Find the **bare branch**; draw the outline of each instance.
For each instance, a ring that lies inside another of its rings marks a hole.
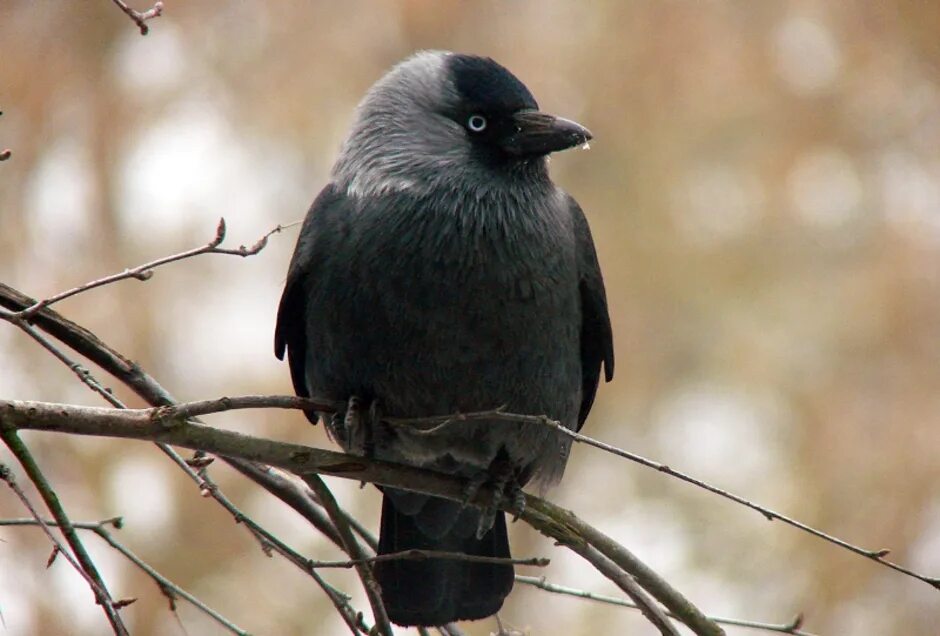
[[[567,546],[590,563],[601,573],[613,582],[630,597],[644,615],[658,630],[662,636],[679,636],[679,633],[669,620],[664,614],[662,609],[649,597],[639,583],[623,569],[593,546],[587,543],[575,542]],[[700,626],[690,626],[696,633],[711,636],[724,636],[724,632],[716,624]]]
[[[126,3],[121,0],[112,0],[127,16],[131,18],[138,27],[142,36],[149,34],[149,26],[145,23],[149,20],[161,16],[164,7],[163,2],[159,1],[154,4],[152,8],[144,12],[137,11],[129,7]]]
[[[126,385],[147,402],[155,406],[166,406],[176,404],[172,395],[135,363],[107,345],[91,332],[63,317],[52,309],[47,307],[39,311],[30,321],[96,364]],[[307,565],[307,560],[247,517],[210,481],[204,471],[197,472],[168,444],[156,443],[157,447],[191,478],[201,492],[208,495],[227,510],[238,523],[243,523],[261,543],[264,549],[273,548],[290,562],[308,574],[321,587],[353,634],[371,631],[362,618],[362,614],[349,604],[350,598],[327,583],[315,570]],[[238,458],[222,457],[224,461],[243,474],[250,474],[253,480],[313,522],[314,518],[310,500],[306,502],[296,489],[286,487],[285,482],[264,471],[255,470],[253,463]],[[0,282],[0,306],[16,311],[32,306],[37,301]],[[39,341],[65,364],[74,370],[79,366],[46,339]],[[18,320],[13,323],[32,334],[37,332],[25,320]],[[126,406],[112,395],[110,402],[121,409]],[[323,526],[318,526],[328,536],[338,536],[333,529],[332,534]],[[266,238],[286,225],[277,227],[262,238]]]
[[[572,587],[549,583],[545,577],[539,577],[520,575],[515,575],[515,581],[527,585],[552,593],[633,609],[639,609],[636,604],[626,599],[592,592]],[[798,636],[817,636],[812,633],[800,630],[803,615],[799,615],[788,623],[778,624],[743,620],[723,617],[709,616],[709,619],[716,623],[735,627],[739,627]],[[675,617],[672,613],[667,611],[666,616]]]
[[[146,439],[277,466],[303,476],[315,473],[325,474],[464,501],[466,484],[458,478],[412,467],[358,457],[306,446],[248,436],[232,431],[219,430],[189,421],[154,421],[151,416],[152,409],[125,410],[19,401],[0,400],[0,429],[7,427],[101,436]],[[648,568],[614,542],[578,519],[571,513],[529,494],[522,518],[542,533],[565,545],[588,543],[594,545],[607,557],[629,572],[645,589],[676,614],[698,634],[716,634],[721,633],[691,603]],[[492,504],[494,497],[493,489],[483,487],[470,503],[480,506]],[[352,558],[364,558],[353,553]]]
[[[271,396],[251,395],[249,396],[225,397],[214,399],[159,407],[154,410],[152,417],[156,420],[166,423],[189,419],[198,416],[224,412],[229,410],[265,408],[297,409],[315,411],[331,412],[345,408],[345,402],[340,402],[323,398],[308,398],[293,396]]]
[[[737,495],[722,489],[663,464],[594,439],[566,428],[559,422],[544,417],[541,422],[574,440],[651,468],[696,486],[759,512],[770,521],[777,520],[857,554],[911,577],[922,581],[940,590],[940,578],[923,575],[884,558],[891,552],[887,549],[870,550],[855,545],[839,538],[816,529],[806,524]],[[501,415],[496,419],[502,419]]]
[[[148,262],[120,272],[91,281],[42,300],[15,312],[4,311],[0,312],[0,318],[13,322],[30,319],[39,311],[69,297],[103,286],[132,278],[143,281],[149,280],[156,268],[204,254],[221,254],[245,257],[257,254],[265,247],[270,236],[296,224],[297,222],[277,226],[268,232],[251,247],[240,246],[236,249],[227,249],[219,247],[224,241],[226,234],[226,225],[223,217],[218,223],[215,237],[205,245]]]
[[[172,604],[176,597],[181,597],[198,609],[212,618],[229,631],[240,636],[250,636],[248,632],[239,627],[211,608],[194,596],[156,571],[126,546],[115,538],[108,528],[109,526],[119,530],[124,524],[119,516],[97,522],[73,522],[72,526],[77,529],[92,531],[131,562],[155,582],[162,593],[170,599]],[[39,526],[43,525],[56,526],[56,522],[51,520],[21,519],[0,519],[0,526]]]
[[[44,521],[32,503],[17,483],[12,471],[4,464],[0,463],[0,477],[21,501],[33,517],[32,521],[41,528],[53,545],[53,552],[46,566],[51,566],[53,559],[61,553],[72,566],[88,583],[93,588],[97,585],[82,568],[72,555],[52,532],[49,527],[50,523]]]
[[[102,385],[91,373],[88,369],[71,358],[41,333],[32,325],[24,321],[20,323],[19,327],[73,372],[80,381],[111,404],[117,408],[125,408],[122,402],[114,396],[110,389]]]
[[[276,484],[279,488],[276,496],[289,505],[306,519],[328,539],[338,547],[342,548],[343,544],[335,527],[327,515],[303,485],[296,483],[269,466],[252,462],[227,462],[236,470],[261,486],[266,487],[270,484]],[[374,545],[369,545],[374,549]]]
[[[34,317],[35,323],[99,365],[123,382],[151,404],[173,405],[173,398],[151,377],[142,371],[138,366],[107,346],[89,331],[63,318],[53,310],[45,308]],[[167,444],[159,443],[155,445],[192,479],[202,493],[209,496],[226,509],[238,523],[242,523],[258,540],[265,551],[275,550],[293,564],[311,576],[324,591],[352,632],[357,635],[363,626],[361,615],[349,603],[349,598],[331,586],[310,566],[305,558],[255,523],[237,508],[211,481],[204,471],[196,471]],[[253,464],[236,458],[222,458],[238,471],[248,475],[257,483],[312,521],[316,518],[310,501],[304,501],[304,494],[286,486],[286,482],[255,468]],[[76,373],[80,379],[118,408],[127,408],[124,404],[106,389],[99,391],[100,386],[84,368],[59,349],[27,322],[20,320],[15,323]],[[0,283],[0,304],[16,310],[33,305],[35,301]],[[318,528],[328,537],[338,537],[327,519]]]
[[[376,622],[375,629],[384,636],[393,636],[392,627],[380,595],[380,590],[371,568],[368,564],[368,557],[347,524],[338,504],[324,481],[316,474],[303,475],[305,481],[317,495],[320,503],[324,508],[331,519],[338,532],[346,553],[354,559],[354,566],[361,580],[372,610]]]
[[[154,380],[141,371],[138,367],[102,342],[89,332],[64,319],[53,311],[46,309],[37,314],[34,318],[35,323],[59,338],[97,363],[126,383],[140,395],[152,403],[170,403],[173,399]],[[543,416],[535,416],[508,414],[497,408],[496,414],[492,411],[477,414],[453,415],[433,419],[438,423],[460,418],[487,417],[498,415],[500,419],[515,421],[527,421],[552,422]],[[0,283],[0,305],[15,309],[22,309],[33,302],[18,292]],[[349,468],[350,464],[345,465],[335,464],[335,468]],[[242,461],[229,456],[226,461],[233,462]],[[321,407],[330,405],[316,404]],[[418,490],[422,490],[419,484]],[[276,492],[276,496],[282,496]]]
[[[669,466],[605,443],[569,429],[559,422],[544,415],[527,415],[504,412],[504,406],[489,410],[418,418],[384,418],[387,422],[395,426],[418,426],[423,434],[433,434],[445,427],[457,422],[479,420],[495,420],[509,422],[543,424],[576,441],[643,465],[701,488],[759,512],[769,520],[778,520],[819,538],[940,589],[940,578],[925,576],[884,558],[891,553],[889,549],[870,550],[855,545],[756,503],[688,475]]]
[[[26,446],[20,439],[15,429],[0,428],[0,435],[10,450],[20,463],[39,493],[54,518],[80,567],[81,571],[85,574],[97,602],[102,608],[111,626],[113,633],[119,636],[128,636],[128,631],[118,613],[118,608],[128,603],[122,601],[120,606],[112,598],[94,563],[82,544],[56,494],[48,482]],[[56,546],[61,553],[66,553],[56,541]],[[13,483],[9,481],[9,471],[6,470],[8,483]],[[35,515],[35,510],[30,506],[31,512]]]
[[[351,568],[358,565],[397,560],[418,560],[441,559],[477,563],[505,564],[538,567],[547,567],[550,563],[550,559],[544,557],[518,558],[488,557],[455,552],[415,549],[383,554],[362,559],[356,559],[341,561],[311,561],[311,567],[322,568]]]

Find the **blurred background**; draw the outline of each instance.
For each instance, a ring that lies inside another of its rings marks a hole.
[[[705,479],[869,549],[891,548],[891,558],[927,575],[940,576],[940,4],[927,2],[576,2],[570,1],[182,2],[170,1],[146,38],[109,0],[64,3],[5,0],[0,5],[0,143],[14,152],[0,167],[0,280],[38,298],[209,240],[221,215],[228,221],[230,245],[250,244],[273,226],[299,220],[323,184],[360,96],[389,66],[419,48],[441,48],[493,56],[526,82],[544,109],[584,122],[596,135],[591,150],[554,156],[553,177],[579,199],[591,222],[607,283],[617,351],[617,378],[601,391],[585,432]],[[808,630],[826,636],[937,634],[940,595],[928,586],[665,476],[583,447],[576,447],[564,482],[548,495],[619,539],[710,614],[782,622],[804,611]],[[281,558],[266,558],[252,538],[149,444],[46,434],[23,435],[76,521],[124,516],[120,538],[155,568],[255,634],[338,634],[344,630],[318,587]],[[142,365],[181,400],[291,391],[287,368],[271,354],[275,311],[296,233],[293,227],[250,260],[210,255],[160,269],[149,282],[126,281],[64,301],[57,308]],[[106,624],[86,585],[61,559],[46,570],[49,544],[36,529],[0,528],[0,634],[107,634]],[[531,634],[651,634],[653,629],[636,613],[517,586],[501,615],[505,624]],[[122,612],[134,634],[220,634],[219,627],[182,602],[175,618],[155,584],[90,535],[86,539],[116,597],[140,599]],[[101,405],[70,372],[14,327],[0,323],[0,396]],[[244,510],[310,558],[338,558],[338,552],[290,510],[221,465],[210,473]],[[606,580],[520,523],[510,531],[517,556],[550,556],[549,581],[616,594]],[[331,448],[323,433],[295,413],[253,411],[212,417],[213,425]],[[374,489],[332,480],[341,502],[375,529],[379,503]],[[353,574],[328,571],[327,578],[367,610]],[[11,492],[0,489],[0,518],[26,516]],[[472,636],[496,631],[494,620],[466,625]],[[4,447],[0,459],[27,480]]]

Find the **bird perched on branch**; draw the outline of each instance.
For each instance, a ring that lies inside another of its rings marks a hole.
[[[549,180],[547,154],[586,144],[592,134],[577,123],[541,112],[528,88],[505,68],[488,58],[433,51],[418,53],[394,67],[370,89],[360,105],[328,184],[314,201],[300,232],[278,312],[275,347],[279,359],[287,352],[294,388],[299,395],[351,401],[345,416],[325,418],[331,435],[349,452],[454,474],[468,481],[468,494],[485,483],[500,496],[519,500],[522,486],[533,479],[549,485],[562,477],[571,440],[543,425],[492,420],[456,421],[432,431],[382,420],[382,416],[412,418],[505,407],[508,411],[547,416],[579,430],[592,406],[603,365],[607,381],[613,374],[612,340],[604,286],[588,224],[577,202]],[[490,616],[498,611],[513,585],[513,565],[441,559],[380,561],[374,570],[389,617],[396,624],[430,626]],[[506,522],[497,500],[487,509],[416,493],[384,487],[379,553],[422,549],[509,558]]]

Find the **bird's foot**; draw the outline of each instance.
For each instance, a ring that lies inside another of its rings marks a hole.
[[[361,399],[357,396],[353,395],[348,398],[345,412],[343,420],[343,425],[348,434],[358,429],[361,423]]]
[[[348,451],[372,459],[375,455],[375,433],[378,429],[382,418],[381,408],[378,400],[371,400],[367,410],[364,406],[364,400],[358,396],[353,395],[348,398],[345,411],[340,419],[339,414],[334,414],[332,421],[332,428],[337,431],[338,442]]]
[[[482,487],[489,481],[490,476],[484,471],[469,479],[463,489],[462,509],[467,507],[476,496],[480,489]]]
[[[495,521],[496,514],[499,512],[503,499],[503,494],[501,490],[494,491],[493,499],[490,505],[484,506],[481,510],[477,528],[475,535],[478,540],[481,540],[486,533],[491,529]]]
[[[508,493],[512,500],[512,513],[513,517],[512,521],[515,522],[524,514],[526,507],[526,496],[518,482],[513,479],[508,485]]]
[[[495,478],[491,477],[475,487],[478,489],[485,482],[493,488],[493,496],[491,502],[481,508],[481,513],[476,532],[477,539],[481,539],[492,527],[496,516],[507,501],[511,502],[510,508],[513,515],[513,521],[517,520],[524,512],[526,504],[525,495],[515,477],[509,474],[502,474]]]

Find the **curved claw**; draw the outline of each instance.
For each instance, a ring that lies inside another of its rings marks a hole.
[[[511,485],[511,489],[513,522],[518,521],[526,509],[526,496],[521,487],[515,481]]]

